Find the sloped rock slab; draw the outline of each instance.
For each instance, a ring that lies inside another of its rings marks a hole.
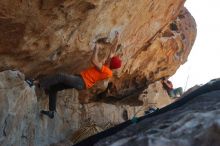
[[[150,115],[137,119],[141,121],[135,124],[131,124],[131,121],[121,124],[121,130],[119,125],[117,126],[118,132],[113,128],[108,131],[109,134],[113,131],[112,135],[104,139],[100,132],[99,137],[90,138],[90,145],[101,146],[156,146],[193,146],[197,145],[204,146],[208,146],[212,145],[215,146],[220,145],[219,137],[220,135],[220,109],[219,111],[220,103],[220,80],[210,82],[196,90],[186,95],[179,100],[172,104]],[[81,145],[85,144],[85,141],[83,142],[77,145]],[[96,142],[93,141],[96,138]],[[126,128],[124,127],[129,126]]]

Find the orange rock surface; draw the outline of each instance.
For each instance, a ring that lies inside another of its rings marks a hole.
[[[114,37],[114,31],[120,32],[119,43],[121,46],[116,53],[121,56],[123,63],[123,67],[117,72],[118,76],[114,78],[117,84],[116,88],[122,92],[121,89],[131,88],[137,85],[142,85],[147,81],[154,81],[163,76],[168,76],[174,74],[178,67],[185,62],[194,42],[196,34],[196,25],[193,18],[183,6],[185,0],[168,0],[164,1],[154,0],[141,0],[129,1],[125,0],[115,1],[109,0],[105,1],[99,0],[82,0],[78,1],[70,0],[35,0],[31,1],[25,0],[1,0],[0,3],[0,65],[0,70],[15,69],[22,71],[27,77],[36,77],[40,75],[51,74],[57,72],[78,73],[91,65],[89,60],[92,53],[93,43],[100,38],[107,38],[110,42]],[[110,49],[104,48],[100,51],[100,56],[106,55]]]

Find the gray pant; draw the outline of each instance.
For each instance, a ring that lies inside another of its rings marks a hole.
[[[43,88],[48,95],[49,93],[49,109],[50,111],[54,111],[56,110],[56,106],[57,92],[65,89],[69,89],[74,88],[78,90],[86,89],[85,88],[85,84],[81,76],[72,75],[68,75],[63,73],[59,73],[54,75],[45,77],[41,79],[40,80],[40,84],[41,88]]]
[[[180,87],[169,91],[168,93],[170,97],[174,98],[179,97],[182,95],[183,91],[182,87]]]

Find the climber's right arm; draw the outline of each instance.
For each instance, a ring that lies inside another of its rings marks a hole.
[[[168,88],[169,87],[171,90],[173,87],[172,82],[168,81],[169,80],[164,80],[164,82]]]
[[[92,64],[99,70],[101,71],[103,64],[99,61],[98,56],[99,46],[98,48],[97,43],[94,48],[93,54],[91,60]]]

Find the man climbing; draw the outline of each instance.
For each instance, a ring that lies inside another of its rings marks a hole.
[[[172,82],[168,80],[168,79],[164,77],[162,80],[162,82],[164,89],[166,89],[167,92],[169,96],[173,98],[180,97],[182,95],[183,91],[182,87],[181,87],[174,89],[173,86]]]
[[[102,40],[101,39],[96,42],[92,56],[91,61],[93,65],[93,67],[87,69],[82,71],[79,75],[70,75],[61,73],[46,77],[39,80],[39,86],[45,90],[45,93],[49,95],[49,111],[42,110],[41,113],[46,115],[52,118],[54,117],[54,113],[56,110],[56,106],[57,92],[66,89],[74,88],[78,90],[81,90],[91,88],[97,81],[104,80],[108,78],[112,77],[112,71],[113,69],[117,69],[121,67],[121,61],[119,57],[115,56],[114,55],[116,49],[118,44],[118,32],[116,32],[116,35],[111,45],[109,54],[104,64],[100,61],[98,57],[98,53],[102,43],[106,42]]]

